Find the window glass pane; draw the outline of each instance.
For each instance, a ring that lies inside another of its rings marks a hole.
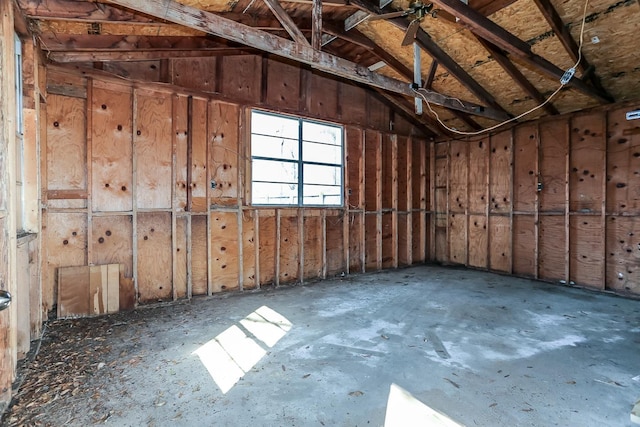
[[[340,167],[304,164],[304,184],[314,184],[335,185],[340,186],[342,183],[342,171]]]
[[[293,160],[297,160],[299,156],[298,152],[299,148],[298,140],[287,139],[275,137],[270,137],[259,135],[252,135],[252,156],[265,157],[280,158]]]
[[[252,111],[252,124],[251,122],[252,133],[298,139],[299,135],[299,120]]]
[[[342,164],[342,147],[338,145],[329,145],[310,142],[303,142],[303,160],[307,161],[323,163]]]
[[[341,205],[341,186],[335,186],[308,185],[308,184],[303,187],[303,203],[306,205]]]
[[[290,183],[297,184],[298,180],[298,166],[296,163],[253,159],[252,164],[252,177],[253,181],[262,181],[271,182]]]
[[[303,122],[303,140],[307,141],[320,142],[335,145],[342,145],[342,129],[338,127],[323,124],[308,122]]]
[[[292,205],[298,205],[298,184],[265,183],[255,182],[252,185],[252,202],[256,205]]]

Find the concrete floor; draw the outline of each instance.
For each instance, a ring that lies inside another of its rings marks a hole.
[[[180,426],[381,426],[410,425],[410,421],[423,421],[421,425],[514,426],[630,426],[631,407],[640,397],[640,301],[475,271],[424,266],[257,292],[208,298],[95,319],[51,323],[37,358],[23,368],[26,378],[13,410],[5,418],[5,424],[86,425],[97,423],[116,426],[163,425]],[[62,385],[44,385],[48,400],[42,402],[45,375],[54,375]],[[72,353],[76,359],[64,361]]]

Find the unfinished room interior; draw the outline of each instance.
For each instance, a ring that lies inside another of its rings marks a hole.
[[[629,426],[640,424],[640,58],[640,0],[181,0],[0,0],[0,424],[10,426],[112,425],[117,426]]]

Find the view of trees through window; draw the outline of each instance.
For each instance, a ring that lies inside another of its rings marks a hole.
[[[343,166],[343,129],[339,126],[311,121],[295,117],[278,115],[254,110],[251,116],[252,191],[252,204],[257,205],[331,206],[341,206],[343,198],[342,184]]]

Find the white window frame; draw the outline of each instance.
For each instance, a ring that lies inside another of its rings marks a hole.
[[[297,166],[297,203],[257,203],[253,201],[254,197],[253,192],[254,183],[277,183],[277,181],[265,181],[257,180],[252,177],[251,182],[251,205],[256,206],[272,207],[275,206],[298,207],[339,208],[344,206],[344,170],[345,156],[344,127],[338,124],[305,118],[297,116],[256,109],[250,109],[250,115],[257,114],[278,117],[298,121],[298,135],[297,139],[298,147],[298,159],[289,159],[274,157],[253,155],[253,136],[277,137],[279,135],[271,135],[260,133],[251,125],[249,143],[252,149],[251,161],[252,167],[255,160],[263,160],[294,164]],[[304,160],[303,148],[304,142],[323,145],[323,143],[312,141],[305,141],[303,138],[303,126],[305,123],[324,126],[340,130],[340,144],[335,146],[340,146],[340,163],[336,163],[328,161],[314,161]],[[316,184],[305,183],[305,166],[325,166],[339,168],[340,182],[338,188],[339,188],[339,203],[305,203],[304,191],[305,185],[308,187]]]

